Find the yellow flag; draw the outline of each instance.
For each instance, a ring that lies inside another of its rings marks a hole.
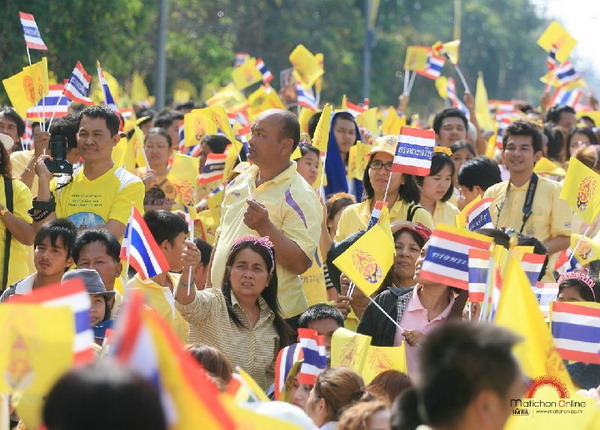
[[[203,136],[208,135],[212,135],[217,133],[217,127],[215,123],[211,121],[204,110],[205,109],[195,109],[184,115],[184,147],[190,147],[196,145],[199,143]]]
[[[261,86],[248,97],[248,101],[249,107],[248,111],[251,119],[254,119],[260,115],[264,111],[270,109],[286,109],[286,107],[283,103],[274,89],[270,87]]]
[[[47,61],[45,56],[41,61],[26,67],[20,72],[2,81],[8,96],[14,109],[21,117],[25,118],[27,109],[33,106],[44,96],[48,93],[48,80]]]
[[[537,44],[543,49],[548,52],[554,47],[556,50],[556,59],[562,63],[566,61],[577,42],[557,21],[553,21],[537,41]]]
[[[356,145],[352,146],[350,149],[349,161],[348,170],[348,174],[350,177],[358,179],[362,181],[364,172],[366,168],[368,161],[368,153],[371,149],[372,145],[367,144],[363,144],[361,141],[357,141]]]
[[[384,229],[378,222],[344,252],[332,262],[348,277],[348,278],[356,284],[366,296],[371,296],[380,286],[384,278],[388,271],[392,266],[394,259],[395,251],[393,239],[389,229]]]
[[[442,48],[443,52],[447,54],[450,62],[456,66],[459,62],[459,57],[460,39],[451,41],[442,44]]]
[[[177,103],[190,101],[198,98],[198,92],[196,86],[190,81],[186,79],[179,79],[174,82],[173,87],[173,101]]]
[[[398,135],[402,126],[406,125],[406,118],[398,115],[395,108],[389,107],[387,111],[387,114],[383,122],[381,127],[383,135]]]
[[[537,174],[544,174],[552,176],[560,176],[564,177],[566,175],[566,171],[564,169],[545,157],[543,157],[535,164],[534,171]]]
[[[427,65],[427,60],[429,55],[431,51],[431,47],[423,46],[416,46],[412,45],[407,47],[407,49],[404,67],[405,70],[420,71],[426,69]]]
[[[554,72],[554,70],[548,70],[548,72],[538,79],[543,83],[553,87],[560,87],[563,85],[562,84]]]
[[[309,121],[317,112],[313,110],[309,109],[305,107],[302,107],[299,115],[300,131],[302,133],[308,133],[308,125]]]
[[[300,150],[300,145],[297,145],[295,149],[290,156],[290,159],[293,160],[297,160],[301,158],[302,156],[302,154]]]
[[[256,64],[256,58],[250,58],[240,66],[233,68],[232,75],[233,81],[236,87],[240,90],[242,90],[262,80],[262,76],[261,72],[257,69]]]
[[[132,144],[135,155],[135,164],[139,167],[148,167],[148,164],[144,149],[144,135],[141,129],[136,125],[134,128],[134,132],[130,140],[130,146]]]
[[[112,159],[114,163],[118,166],[123,168],[128,171],[135,174],[136,172],[135,161],[136,163],[136,154],[134,146],[132,141],[128,141],[127,138],[123,137],[119,141],[117,145],[113,147],[112,154]]]
[[[596,124],[596,125],[600,125],[600,111],[578,111],[576,115],[577,119],[580,119],[583,115],[588,116],[593,119]]]
[[[501,293],[500,300],[494,322],[498,325],[509,329],[523,337],[524,340],[515,347],[515,354],[525,374],[532,379],[544,376],[557,378],[572,390],[573,385],[562,359],[556,350],[552,336],[542,314],[527,277],[520,265],[520,261],[516,258],[511,258],[508,263]]]
[[[372,134],[376,137],[380,136],[377,115],[378,109],[375,107],[369,109],[364,112],[360,113],[356,118],[356,123],[360,126],[364,127]]]
[[[574,255],[580,264],[584,265],[588,264],[593,261],[600,259],[600,244],[596,242],[591,238],[578,234],[571,234],[571,243],[570,247],[574,250],[577,245],[577,249]]]
[[[304,45],[300,44],[295,47],[295,49],[290,53],[289,60],[294,69],[293,75],[296,80],[301,83],[304,88],[308,89],[313,86],[316,81],[323,75],[324,71],[316,56],[311,53]]]
[[[323,84],[323,76],[322,76],[316,80],[314,86],[315,84],[315,91],[319,94],[322,90]],[[319,66],[323,71],[324,69],[324,54],[320,53],[316,53],[315,56],[317,60]]]
[[[255,412],[247,407],[238,405],[232,397],[224,393],[221,396],[221,400],[226,409],[229,414],[237,424],[236,428],[247,430],[302,430],[301,426],[270,416]]]
[[[434,84],[438,93],[438,95],[444,100],[448,99],[447,98],[447,77],[443,76],[440,76],[435,82]]]
[[[204,210],[198,213],[198,218],[200,222],[197,224],[200,230],[199,233],[197,230],[197,237],[200,237],[207,242],[212,245],[214,244],[216,235],[216,231],[220,223],[220,207]]]
[[[174,184],[177,190],[177,194],[184,204],[189,205],[193,205],[194,195],[194,190],[197,185],[197,180],[199,172],[199,162],[198,158],[185,155],[179,153],[175,153],[172,166],[167,176],[169,181]]]
[[[29,66],[23,68],[23,72],[30,76],[32,80],[33,89],[36,103],[43,97],[48,94],[49,88],[48,67],[47,62],[47,58],[43,56],[42,60]]]
[[[404,373],[408,373],[406,361],[405,341],[400,346],[394,347],[379,347],[371,345],[368,348],[367,358],[366,359],[362,371],[360,372],[366,384],[368,384],[379,374],[387,370],[396,370]]]
[[[496,129],[496,123],[492,119],[489,112],[488,103],[488,96],[483,77],[483,73],[479,72],[477,82],[475,101],[475,111],[478,123],[479,123],[480,127],[486,130],[492,131]]]
[[[240,368],[235,369],[239,374],[241,380],[246,389],[249,390],[253,397],[257,398],[260,401],[266,402],[271,401],[262,389],[258,384],[247,372]]]
[[[233,108],[235,105],[246,101],[246,98],[242,92],[232,83],[218,90],[213,94],[205,101],[208,106],[222,105],[227,109]]]
[[[591,225],[600,211],[600,176],[581,162],[575,158],[571,156],[567,172],[561,191],[560,198],[568,202],[576,214],[580,216],[586,223]]]
[[[368,352],[371,341],[371,336],[364,335],[356,333],[344,328],[339,328],[333,333],[331,344],[331,367],[347,367],[359,373],[362,371]]]
[[[134,72],[131,85],[130,98],[132,103],[136,103],[146,101],[149,99],[149,93],[148,89],[145,84],[144,80],[144,76],[137,72]]]
[[[322,113],[316,127],[314,137],[313,135],[312,145],[316,147],[322,154],[327,152],[329,136],[330,132],[331,120],[332,105],[326,104],[323,109]]]
[[[456,228],[464,230],[468,230],[467,225],[467,215],[471,208],[481,200],[482,200],[482,196],[478,196],[469,203],[461,210],[459,214],[456,215]]]

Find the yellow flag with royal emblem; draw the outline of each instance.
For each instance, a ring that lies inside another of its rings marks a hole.
[[[331,104],[326,104],[324,107],[316,127],[312,142],[312,145],[318,149],[322,153],[326,153],[327,151],[330,131],[332,106]]]
[[[233,81],[236,87],[240,90],[242,90],[262,80],[262,75],[260,71],[256,66],[256,58],[249,58],[240,66],[233,68],[232,75]]]
[[[371,341],[371,336],[359,334],[347,329],[340,327],[334,333],[331,342],[331,367],[347,367],[359,373],[362,371],[366,359]]]
[[[356,118],[356,123],[360,126],[366,128],[375,138],[379,136],[379,127],[378,123],[377,114],[378,109],[375,107],[367,110],[359,114]]]
[[[571,234],[570,248],[571,250],[576,249],[574,255],[577,260],[581,265],[585,265],[590,263],[596,260],[600,259],[600,244],[593,239],[579,234]]]
[[[405,59],[404,68],[406,70],[421,71],[426,69],[427,65],[428,57],[431,52],[431,47],[423,46],[418,46],[412,45],[407,47],[406,55]]]
[[[305,89],[310,89],[315,83],[324,73],[322,62],[320,63],[318,58],[314,55],[303,45],[299,44],[294,49],[289,56],[289,60],[293,67],[294,68],[293,75],[296,81],[300,82]]]
[[[558,61],[562,63],[566,61],[577,42],[557,21],[553,21],[547,28],[537,41],[538,45],[547,52],[554,50],[556,51],[555,56]]]
[[[24,67],[22,71],[2,81],[8,96],[14,109],[21,117],[25,118],[27,109],[33,106],[43,97],[48,93],[49,87],[47,61],[46,56],[40,61],[29,66]]]
[[[367,356],[363,368],[360,373],[364,380],[365,384],[369,384],[378,374],[388,370],[396,370],[404,373],[408,373],[406,358],[406,342],[402,342],[401,346],[385,347],[381,347],[370,345],[368,349]]]
[[[600,211],[600,176],[581,162],[575,158],[571,156],[567,172],[561,191],[560,198],[568,202],[576,214],[580,216],[586,223],[591,225]]]
[[[286,107],[275,90],[269,86],[261,86],[248,97],[248,106],[249,104],[248,112],[251,119],[254,119],[264,111],[270,109],[286,109]]]
[[[367,144],[362,143],[361,141],[357,141],[357,143],[353,146],[350,149],[348,168],[348,173],[349,177],[357,179],[363,181],[364,172],[368,163],[368,152],[372,149],[373,145]]]
[[[383,122],[381,127],[383,135],[399,135],[401,127],[406,125],[406,117],[400,117],[397,113],[395,108],[391,107],[387,109],[387,114]]]
[[[176,188],[178,198],[180,198],[182,203],[188,206],[194,205],[194,191],[197,185],[197,181],[199,170],[199,162],[198,158],[185,155],[179,153],[175,153],[172,166],[168,174],[167,178]]]

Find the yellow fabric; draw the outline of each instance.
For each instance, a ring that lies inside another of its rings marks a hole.
[[[348,177],[357,179],[362,181],[363,177],[368,161],[368,156],[369,152],[373,149],[373,145],[367,144],[362,143],[361,141],[357,141],[355,145],[350,148],[350,152],[348,166]]]
[[[249,106],[248,111],[250,118],[253,120],[261,113],[265,110],[272,109],[286,109],[286,107],[283,103],[275,90],[271,87],[262,86],[248,96],[248,102]]]
[[[371,336],[355,333],[343,328],[339,328],[333,333],[331,344],[331,367],[347,367],[359,373],[362,371],[367,356],[371,341]]]
[[[449,202],[436,201],[436,208],[433,217],[434,225],[445,224],[456,228],[456,217],[460,212],[456,206]]]
[[[195,190],[197,182],[199,167],[199,159],[197,158],[178,153],[175,153],[172,166],[166,178],[175,186],[178,198],[186,205],[190,205],[195,204],[194,200]]]
[[[383,135],[398,135],[402,126],[406,125],[406,118],[399,116],[394,108],[390,107],[384,120],[381,127]]]
[[[216,239],[217,231],[220,221],[221,211],[221,207],[216,207],[218,208],[209,209],[202,211],[198,213],[199,220],[195,224],[199,229],[195,229],[195,236],[201,238],[209,243],[209,244],[214,245]]]
[[[188,340],[189,326],[187,322],[175,307],[175,302],[171,290],[166,286],[161,286],[151,279],[142,280],[137,273],[128,283],[128,288],[139,290],[143,293],[146,304],[157,312],[163,319],[175,332],[180,340],[185,343]],[[170,279],[173,289],[179,283],[180,275],[168,271],[167,275]]]
[[[318,112],[313,110],[302,106],[299,116],[300,129],[301,133],[308,133],[308,123],[310,119],[313,116]]]
[[[364,201],[351,205],[345,208],[341,214],[336,234],[334,241],[339,242],[354,233],[362,229],[366,229],[371,216],[371,208],[370,210],[371,198]],[[407,212],[411,204],[398,200],[389,212],[391,224],[398,221],[406,221]],[[422,208],[416,210],[413,218],[413,222],[419,222],[433,230],[434,226],[434,222],[429,212]]]
[[[270,221],[288,238],[295,242],[310,259],[314,255],[321,232],[321,224],[323,215],[322,206],[311,187],[297,172],[296,163],[292,162],[291,166],[273,179],[255,187],[258,166],[251,166],[229,184],[225,192],[217,241],[211,273],[211,278],[213,286],[221,286],[226,259],[234,240],[243,235],[258,235],[257,232],[247,227],[243,220],[247,207],[246,201],[249,197],[249,187],[253,198],[267,207]],[[307,309],[307,303],[299,276],[291,272],[279,264],[277,268],[279,302],[286,319],[295,316]],[[286,194],[292,197],[295,203],[300,209],[302,216],[286,201]]]
[[[377,116],[378,109],[375,107],[369,109],[364,112],[360,113],[356,118],[356,122],[359,126],[364,127],[371,133],[375,136],[379,136],[379,128]]]
[[[431,51],[431,47],[421,46],[414,46],[412,45],[407,47],[404,68],[406,70],[420,71],[426,69],[428,56]]]
[[[114,147],[111,156],[113,161],[116,166],[121,167],[131,173],[135,174],[136,172],[135,164],[137,155],[134,147],[128,140],[124,137],[119,140],[118,144]]]
[[[249,58],[245,63],[240,66],[234,68],[232,72],[232,78],[235,85],[240,91],[255,83],[259,82],[262,78],[261,72],[257,69],[256,64],[256,58]]]
[[[539,174],[545,174],[553,176],[560,176],[564,177],[566,175],[566,171],[564,169],[548,159],[543,156],[536,164],[534,168],[534,173]]]
[[[18,151],[14,152],[10,155],[11,169],[13,178],[20,178],[25,172],[27,166],[33,157],[35,151],[31,150],[26,151]],[[36,197],[38,193],[38,176],[34,174],[31,189],[30,187],[32,196]]]
[[[575,158],[571,157],[569,161],[569,165],[560,195],[574,210],[576,215],[580,216],[587,224],[592,224],[600,211],[600,176],[581,162]]]
[[[171,210],[177,198],[177,187],[169,180],[168,175],[160,176],[157,175],[157,182],[151,189],[146,189],[143,203],[146,210],[161,209]],[[138,175],[141,177],[146,173],[147,169],[141,167],[138,171]]]
[[[247,316],[239,304],[234,294],[231,294],[231,303],[234,312],[242,322],[242,326],[237,326],[229,316],[224,296],[220,288],[207,288],[201,291],[197,291],[194,299],[189,305],[182,305],[175,301],[176,309],[190,325],[189,342],[210,345],[220,350],[227,358],[233,367],[239,366],[250,374],[264,391],[274,380],[275,361],[276,355],[281,346],[277,332],[273,323],[274,319],[274,314],[263,299],[259,297],[258,302],[260,313],[259,318],[255,325],[251,327]]]
[[[406,342],[402,342],[401,346],[381,347],[370,345],[368,349],[367,356],[361,374],[365,383],[368,384],[379,374],[388,370],[396,370],[407,374],[408,372],[406,358]]]
[[[570,235],[572,212],[565,201],[559,199],[561,187],[557,182],[545,178],[539,177],[532,207],[532,214],[527,221],[523,230],[523,234],[536,237],[542,242],[561,235]],[[529,184],[529,181],[520,187],[515,187],[512,183],[507,198],[498,220],[498,210],[505,198],[508,181],[504,181],[487,189],[483,198],[490,197],[496,199],[490,208],[493,223],[498,228],[512,228],[519,232],[522,222],[523,214],[522,210]]]
[[[492,118],[489,111],[488,102],[488,96],[484,81],[483,74],[479,72],[477,81],[475,101],[475,109],[476,117],[480,127],[485,130],[492,131],[496,129],[496,122]]]
[[[305,296],[309,306],[320,303],[324,303],[328,301],[325,281],[323,269],[323,265],[324,261],[321,254],[320,249],[317,249],[315,256],[313,256],[310,268],[300,276]]]
[[[312,142],[312,145],[318,149],[322,153],[327,153],[329,135],[331,124],[331,119],[332,105],[326,104],[323,110],[316,127]]]
[[[7,285],[8,286],[24,278],[33,273],[34,268],[31,263],[30,259],[32,255],[29,247],[24,245],[16,240],[13,235],[11,242],[9,266],[9,271]],[[18,218],[30,224],[33,222],[27,211],[31,208],[32,200],[32,196],[30,190],[20,181],[16,180],[12,180],[13,190],[13,202],[14,208],[12,212]],[[3,273],[4,247],[6,232],[6,227],[4,222],[0,220],[0,279],[2,279]],[[3,179],[0,182],[0,203],[6,208],[6,198]]]
[[[305,89],[308,89],[323,75],[324,71],[321,64],[319,64],[319,60],[303,45],[299,43],[290,54],[289,59],[290,62],[293,66],[294,70],[293,74],[295,79],[302,84]]]
[[[103,224],[112,219],[126,225],[130,215],[132,203],[143,214],[143,201],[145,193],[145,188],[141,179],[121,168],[114,167],[99,177],[91,181],[86,178],[83,168],[79,169],[75,174],[71,183],[56,191],[57,183],[55,179],[51,182],[51,188],[56,199],[56,217],[68,217],[78,228],[93,227]]]
[[[577,42],[557,21],[553,21],[539,38],[537,44],[543,49],[548,52],[552,49],[553,45],[557,47],[556,58],[558,61],[562,62],[566,61]]]
[[[584,265],[588,264],[593,261],[600,259],[600,244],[592,239],[593,238],[583,236],[579,234],[572,234],[570,247],[572,251],[577,245],[577,249],[574,255],[580,264]]]

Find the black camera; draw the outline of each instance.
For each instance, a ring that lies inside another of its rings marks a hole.
[[[55,174],[67,174],[72,175],[73,171],[73,165],[66,160],[68,146],[67,136],[57,135],[51,135],[49,144],[52,160],[46,159],[45,163],[49,171]]]

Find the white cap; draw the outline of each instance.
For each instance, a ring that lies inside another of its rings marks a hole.
[[[6,134],[0,133],[0,141],[6,150],[8,151],[12,148],[14,144],[14,140],[10,136]]]

